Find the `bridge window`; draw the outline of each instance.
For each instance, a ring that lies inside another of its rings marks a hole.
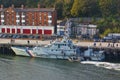
[[[58,44],[58,48],[60,48],[60,44]]]

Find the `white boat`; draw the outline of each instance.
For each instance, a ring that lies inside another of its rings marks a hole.
[[[61,40],[56,40],[47,45],[43,46],[38,46],[34,47],[31,49],[25,48],[15,47],[11,47],[12,49],[16,54],[17,55],[21,55],[24,56],[22,55],[27,56],[35,57],[50,58],[65,59],[67,59],[71,57],[76,56],[77,58],[77,54],[80,53],[80,52],[76,46],[75,48],[75,46],[72,42],[71,40],[66,37],[62,37],[64,38]]]
[[[87,48],[89,49],[85,51],[81,57],[80,54],[80,49],[75,46],[71,40],[66,37],[62,37],[64,38],[61,40],[56,40],[47,45],[43,46],[41,46],[39,45],[32,48],[24,47],[25,48],[21,47],[11,47],[13,51],[14,51],[16,55],[25,56],[35,57],[48,58],[63,59],[68,59],[68,60],[73,62],[74,61],[80,61],[86,59],[84,60],[89,60],[87,59],[91,60],[100,61],[104,59],[105,58],[104,51],[93,51],[93,49],[89,48]]]
[[[97,51],[93,51],[93,49],[89,47],[88,50],[85,50],[83,56],[85,60],[100,61],[101,61],[105,59],[104,51],[101,50]]]

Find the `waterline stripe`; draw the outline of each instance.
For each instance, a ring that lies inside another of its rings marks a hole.
[[[32,57],[36,57],[35,56],[30,50],[26,49],[26,51],[28,54],[29,55]]]

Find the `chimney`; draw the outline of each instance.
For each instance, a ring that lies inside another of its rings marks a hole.
[[[24,5],[22,3],[21,8],[22,9],[24,9]]]
[[[38,9],[40,9],[40,4],[38,4]]]
[[[14,8],[14,4],[12,4],[12,8]]]
[[[3,9],[3,5],[1,3],[1,9]]]

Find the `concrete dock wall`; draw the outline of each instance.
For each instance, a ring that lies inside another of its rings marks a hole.
[[[96,45],[94,45],[94,42],[76,42],[78,43],[74,42],[76,45],[77,46],[80,48],[81,52],[85,52],[83,51],[87,50],[88,46],[92,47],[95,51],[98,50],[104,50],[105,56],[105,61],[119,61],[120,63],[120,43],[106,43],[108,42],[104,43],[96,42]],[[38,45],[45,45],[50,43],[50,41],[46,41],[34,40],[21,40],[17,39],[13,42],[11,42],[11,39],[0,39],[0,54],[15,55],[14,51],[11,51],[13,50],[9,47],[13,46],[17,46],[28,47],[32,47]]]

